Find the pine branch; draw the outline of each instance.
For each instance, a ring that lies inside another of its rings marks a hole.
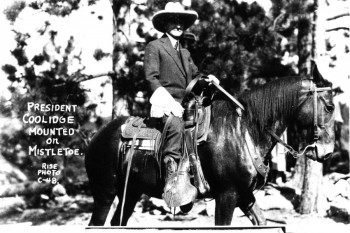
[[[343,17],[349,16],[350,14],[349,12],[345,13],[344,13],[337,15],[327,18],[327,21],[329,21],[337,19]]]
[[[276,26],[279,20],[285,15],[285,11],[283,11],[274,19],[273,24],[272,32],[273,31],[277,30],[276,29]]]
[[[111,77],[115,75],[115,72],[108,72],[106,73],[102,73],[94,75],[87,75],[83,74],[78,78],[79,79],[74,81],[78,82],[81,82],[91,80],[97,78],[106,76],[110,76]]]
[[[334,27],[336,28],[327,29],[326,32],[334,31],[341,30],[350,30],[350,28],[348,27]]]

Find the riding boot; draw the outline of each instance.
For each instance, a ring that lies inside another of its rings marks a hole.
[[[163,198],[166,203],[169,207],[179,207],[187,204],[194,201],[197,195],[197,191],[195,187],[191,185],[190,180],[189,170],[190,166],[188,156],[185,159],[183,156],[183,151],[182,147],[183,143],[184,121],[180,118],[176,117],[172,117],[171,121],[166,120],[169,125],[166,133],[166,137],[164,143],[163,151],[165,167],[165,185],[163,194]]]

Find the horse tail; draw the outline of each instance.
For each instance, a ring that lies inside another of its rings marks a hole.
[[[121,125],[126,121],[127,117],[120,117],[103,126],[94,136],[87,149],[85,159],[85,166],[89,181],[90,189],[94,200],[93,213],[89,225],[104,225],[106,219],[110,208],[113,202],[115,197],[120,190],[118,192],[118,183],[122,182],[121,180],[122,174],[121,160],[119,152],[119,147],[121,136]]]

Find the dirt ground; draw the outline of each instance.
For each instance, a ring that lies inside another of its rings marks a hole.
[[[350,233],[350,218],[342,216],[331,217],[327,215],[327,205],[320,209],[318,214],[310,215],[301,215],[295,212],[290,200],[283,196],[279,191],[272,189],[266,189],[256,193],[257,201],[262,209],[267,219],[267,225],[272,226],[285,226],[287,233],[320,233],[324,232],[331,233]],[[67,196],[45,203],[45,205],[39,208],[18,209],[5,216],[0,216],[0,229],[4,226],[51,226],[81,226],[83,230],[88,224],[92,209],[93,200],[90,196],[82,195],[71,197]],[[175,212],[176,214],[171,213],[162,200],[151,198],[145,203],[144,199],[137,204],[133,215],[129,221],[128,226],[133,227],[210,227],[214,227],[214,200],[209,200],[196,202],[193,209],[187,214]],[[235,212],[232,225],[235,226],[252,226],[248,218],[244,216],[238,208]]]

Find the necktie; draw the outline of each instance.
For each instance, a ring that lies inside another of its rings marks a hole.
[[[174,47],[175,51],[176,49],[177,54],[181,60],[181,57],[179,47],[179,43],[177,40]]]
[[[175,51],[176,50],[179,60],[180,58],[181,64],[183,69],[184,69],[185,71],[184,66],[180,50],[179,46],[180,46],[179,42],[177,40],[174,46]]]
[[[174,46],[174,48],[177,52],[178,50],[178,45],[179,45],[177,40]]]

